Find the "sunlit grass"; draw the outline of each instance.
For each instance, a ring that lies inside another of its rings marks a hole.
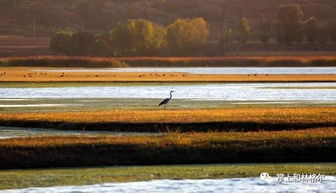
[[[48,147],[86,145],[100,145],[104,144],[115,145],[148,145],[160,147],[164,147],[168,145],[181,146],[206,147],[212,144],[217,144],[229,147],[231,143],[233,144],[238,142],[265,143],[269,140],[281,141],[282,140],[300,140],[304,141],[307,139],[311,139],[305,143],[312,143],[310,144],[318,143],[317,141],[321,139],[330,137],[335,138],[336,136],[336,128],[314,128],[316,129],[289,131],[276,131],[270,132],[266,131],[252,132],[213,132],[191,133],[168,133],[158,136],[143,135],[135,136],[56,136],[15,138],[0,140],[0,147]]]
[[[317,128],[309,130],[279,131],[269,132],[265,131],[255,132],[230,132],[226,133],[222,132],[196,133],[168,133],[157,136],[70,136],[38,137],[16,138],[0,140],[0,168],[29,168],[62,167],[102,166],[121,165],[142,165],[175,164],[234,163],[275,162],[320,162],[335,161],[335,156],[331,153],[335,151],[335,143],[336,135],[335,128]]]
[[[267,172],[274,177],[277,173],[294,174],[311,173],[329,175],[336,175],[336,164],[332,163],[315,163],[311,164],[301,163],[282,163],[280,164],[221,164],[215,165],[211,164],[203,165],[196,165],[148,166],[111,167],[80,168],[56,169],[15,170],[6,170],[0,171],[0,189],[6,189],[34,187],[65,186],[63,185],[82,185],[117,182],[127,182],[148,180],[161,179],[213,179],[245,177],[258,177],[263,172]]]
[[[145,72],[94,72],[87,71],[83,72],[62,72],[62,68],[55,68],[60,71],[42,71],[44,70],[51,69],[46,67],[0,67],[0,87],[7,87],[12,83],[20,83],[22,87],[23,83],[25,83],[48,83],[52,87],[54,83],[63,84],[74,85],[96,83],[103,83],[107,84],[116,83],[162,83],[167,82],[171,83],[184,82],[196,83],[213,82],[323,82],[336,82],[336,75],[332,74],[287,74],[256,74],[252,75],[248,74],[193,74],[178,72],[159,72],[155,73]],[[34,86],[33,84],[29,86]]]
[[[204,109],[162,110],[122,110],[100,111],[76,112],[56,112],[34,113],[0,113],[0,121],[39,121],[84,123],[107,122],[132,122],[136,123],[155,122],[190,123],[199,122],[217,122],[230,121],[268,123],[336,123],[336,107],[299,107],[291,108],[287,107],[281,108],[268,108],[252,107],[250,108],[239,108],[217,109]]]

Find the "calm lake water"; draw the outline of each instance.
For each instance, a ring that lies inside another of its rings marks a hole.
[[[57,87],[35,88],[0,88],[0,99],[18,99],[23,98],[27,99],[48,98],[88,98],[92,99],[97,98],[168,98],[170,90],[176,91],[172,96],[177,99],[200,100],[212,100],[235,101],[320,101],[327,101],[331,102],[336,101],[336,83],[240,83],[238,84],[180,84],[172,85],[168,84],[160,85],[152,85],[116,86],[72,87]]]
[[[118,193],[190,193],[249,193],[253,192],[260,193],[294,193],[298,192],[313,193],[333,193],[336,189],[336,177],[331,176],[327,176],[325,181],[321,183],[309,183],[303,184],[299,183],[285,184],[275,183],[277,184],[268,184],[259,178],[243,178],[221,179],[217,179],[209,180],[211,179],[195,180],[160,180],[125,183],[110,183],[93,185],[77,186],[50,187],[46,188],[33,188],[14,190],[8,190],[0,191],[2,193],[57,193],[107,193],[109,192]]]
[[[179,72],[197,74],[336,74],[336,67],[195,67],[189,68],[185,67],[177,68],[168,68],[164,67],[160,68],[147,68],[141,67],[143,68],[103,68],[81,69],[61,69],[35,70],[38,71],[45,71],[68,72]]]

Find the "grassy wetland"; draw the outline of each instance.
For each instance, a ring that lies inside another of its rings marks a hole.
[[[238,74],[193,74],[174,72],[176,73],[153,73],[145,72],[141,73],[133,72],[61,72],[65,68],[71,69],[112,67],[113,68],[138,67],[335,67],[336,56],[281,56],[259,57],[255,56],[245,57],[133,57],[111,58],[75,57],[51,56],[42,56],[40,57],[28,57],[0,58],[1,65],[0,72],[0,83],[23,82],[67,82],[71,83],[82,82],[88,82],[92,83],[97,82],[108,83],[119,82],[123,83],[130,82],[162,82],[221,82],[336,82],[336,75],[332,74],[268,74],[259,75],[249,74],[244,75]],[[59,72],[43,72],[43,70],[60,70]],[[38,72],[33,70],[42,70]]]
[[[91,184],[118,181],[132,181],[173,178],[178,179],[230,178],[235,177],[257,177],[261,172],[278,173],[322,173],[326,175],[335,175],[335,157],[331,152],[336,151],[336,107],[334,102],[326,100],[319,103],[309,101],[270,101],[265,99],[256,101],[214,100],[191,100],[180,98],[174,99],[165,110],[156,106],[163,98],[115,98],[111,97],[103,98],[48,98],[28,96],[24,98],[4,97],[0,101],[0,127],[17,127],[21,129],[38,128],[47,130],[84,131],[102,132],[102,135],[76,135],[71,133],[64,135],[41,135],[0,138],[0,189],[40,186]],[[267,82],[287,83],[300,82],[319,83],[336,81],[336,74],[194,74],[179,72],[89,72],[62,71],[62,62],[76,64],[67,69],[84,69],[96,62],[101,62],[102,67],[114,67],[109,62],[118,62],[119,67],[134,66],[163,66],[180,64],[202,66],[221,66],[225,58],[202,58],[184,58],[180,59],[146,58],[100,59],[75,58],[61,57],[44,58],[31,58],[26,61],[21,58],[2,59],[4,67],[0,68],[0,89],[5,96],[9,89],[33,88],[40,92],[51,92],[51,96],[58,94],[52,92],[63,92],[70,87],[91,87],[104,88],[156,86],[155,89],[169,85],[204,85],[210,82],[223,83],[233,82],[232,88],[238,83]],[[237,58],[228,58],[229,62],[235,61],[234,65],[238,65],[242,62],[248,66],[266,66],[288,60],[284,65],[305,66],[333,66],[334,57],[297,57],[255,58],[251,57],[241,60]],[[335,88],[331,85],[277,86],[278,90],[315,90],[322,93],[322,89],[332,93]],[[144,135],[130,135],[126,132],[149,133]],[[259,92],[266,92],[277,87],[273,85]],[[105,132],[120,132],[120,135],[112,135]],[[45,88],[58,88],[63,90],[42,90]],[[38,67],[42,62],[49,64],[44,67]],[[40,104],[52,105],[44,107]],[[323,63],[316,62],[323,59]]]
[[[281,192],[318,192],[335,193],[336,181],[336,40],[335,3],[324,3],[314,0],[291,0],[291,4],[274,0],[258,0],[257,4],[245,0],[235,1],[223,0],[195,1],[167,0],[129,1],[101,0],[39,1],[0,0],[0,192],[36,193],[41,192],[91,192],[95,193],[116,192]]]
[[[292,131],[279,131],[239,132],[221,133],[217,132],[199,133],[169,133],[158,136],[114,136],[96,137],[74,136],[38,137],[6,139],[0,141],[1,168],[29,168],[62,167],[97,166],[116,165],[149,165],[172,164],[195,164],[218,163],[293,162],[331,162],[335,160],[335,156],[330,154],[335,148],[335,128],[314,128],[316,129]]]
[[[251,107],[249,108],[206,109],[162,110],[123,110],[101,111],[63,112],[18,113],[0,113],[0,124],[10,126],[26,126],[55,127],[61,129],[86,129],[116,131],[135,131],[139,132],[158,131],[189,131],[193,132],[202,131],[245,131],[268,130],[297,129],[304,129],[318,127],[336,127],[336,107],[284,107],[277,108],[267,107]]]
[[[77,84],[105,83],[109,84],[114,83],[142,83],[140,82],[149,83],[174,83],[178,82],[195,83],[218,82],[274,82],[336,82],[336,74],[307,74],[303,75],[299,74],[294,75],[290,74],[264,74],[260,75],[240,74],[192,74],[176,72],[160,73],[138,72],[62,72],[62,68],[59,68],[60,71],[36,72],[33,68],[21,67],[2,67],[0,70],[1,77],[0,81],[2,85],[6,86],[15,83],[42,83],[55,82],[59,84],[61,83]],[[34,68],[37,70],[50,70],[50,68]],[[57,68],[53,68],[53,70],[57,70]]]
[[[173,110],[128,110],[102,111],[74,112],[26,113],[2,113],[0,117],[1,125],[15,126],[48,127],[59,129],[99,130],[109,131],[162,132],[157,136],[130,136],[126,135],[118,136],[54,136],[4,139],[0,141],[1,168],[33,168],[56,167],[102,166],[111,165],[149,165],[172,164],[236,163],[277,162],[333,162],[336,158],[329,153],[335,150],[336,129],[335,107],[300,107],[284,108],[252,108]]]
[[[36,169],[4,170],[0,171],[0,189],[38,187],[58,186],[69,185],[79,185],[96,184],[112,182],[123,182],[162,179],[213,179],[245,177],[255,177],[266,171],[273,176],[279,173],[319,173],[329,175],[336,175],[336,164],[332,163],[288,163],[270,164],[260,163],[258,164],[222,164],[178,165],[146,166],[129,166],[107,167],[73,168],[43,169]]]

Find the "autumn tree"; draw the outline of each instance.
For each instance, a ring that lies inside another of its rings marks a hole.
[[[152,22],[141,19],[135,20],[129,20],[125,23],[120,24],[116,28],[112,30],[110,34],[110,38],[111,46],[114,51],[116,55],[139,55],[143,56],[156,55],[162,49],[166,46],[166,42],[165,38],[166,32],[164,28],[154,24]]]
[[[94,50],[93,50],[95,43],[95,38],[93,34],[89,32],[77,32],[73,34],[71,38],[71,54],[74,55],[83,56],[87,56],[92,54]]]
[[[278,8],[276,16],[277,30],[277,38],[278,42],[284,43],[301,42],[303,38],[302,22],[301,22],[303,17],[303,13],[300,8],[299,5],[285,5]]]
[[[209,34],[206,21],[202,18],[196,18],[194,19],[178,19],[169,25],[167,27],[167,36],[168,46],[171,53],[172,54],[177,56],[182,55],[193,55],[197,53],[203,46],[207,39]]]
[[[72,32],[64,30],[56,32],[52,35],[50,43],[50,49],[57,52],[68,54],[70,54],[71,50],[71,42]]]
[[[96,56],[111,56],[112,54],[109,39],[109,34],[104,34],[102,35],[97,35],[95,38],[95,42],[93,50],[93,54]]]

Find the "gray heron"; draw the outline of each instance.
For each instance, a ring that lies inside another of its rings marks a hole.
[[[165,108],[167,103],[168,104],[172,98],[172,93],[176,91],[170,91],[170,98],[167,98],[162,101],[159,105],[159,106],[164,105],[164,110]]]

